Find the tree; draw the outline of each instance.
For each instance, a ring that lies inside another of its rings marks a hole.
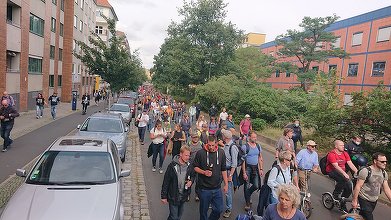
[[[137,51],[131,52],[122,46],[123,39],[125,38],[116,36],[115,20],[104,17],[108,24],[108,29],[111,34],[111,38],[109,39],[107,44],[96,34],[94,32],[88,37],[89,41],[92,46],[90,46],[83,42],[79,41],[76,42],[81,49],[79,53],[74,53],[75,57],[81,60],[86,67],[89,74],[99,74],[105,81],[109,83],[112,90],[116,92],[123,90],[136,90],[139,85],[146,80],[145,70],[142,67],[142,63],[138,55]]]
[[[298,58],[297,59],[299,63],[295,69],[294,73],[297,75],[303,89],[307,91],[308,82],[309,83],[313,82],[318,71],[316,70],[310,70],[311,64],[315,62],[327,62],[329,57],[347,58],[349,56],[345,51],[338,47],[334,47],[331,43],[335,43],[337,37],[332,32],[328,32],[327,28],[336,21],[339,17],[335,15],[332,16],[312,18],[308,17],[304,17],[300,26],[303,30],[288,30],[286,34],[279,35],[276,39],[277,46],[282,46],[278,53],[280,60],[290,57]]]
[[[229,72],[228,68],[229,64],[233,58],[235,52],[242,40],[242,31],[238,30],[231,22],[225,22],[226,14],[225,10],[226,6],[222,0],[199,0],[195,1],[185,2],[182,8],[178,10],[179,15],[183,17],[181,23],[171,23],[168,29],[168,36],[163,44],[159,53],[155,58],[153,72],[153,83],[159,87],[176,87],[176,91],[188,92],[197,85],[204,83],[214,76],[227,75]]]
[[[273,57],[262,53],[259,48],[251,47],[241,48],[237,49],[235,53],[235,57],[231,65],[234,72],[238,77],[250,80],[263,80],[269,78],[272,74],[276,59]]]

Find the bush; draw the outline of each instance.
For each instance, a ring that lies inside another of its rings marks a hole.
[[[268,123],[264,120],[259,118],[254,118],[256,119],[252,119],[252,122],[253,130],[260,131],[266,128],[267,124]]]

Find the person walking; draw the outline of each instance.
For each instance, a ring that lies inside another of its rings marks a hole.
[[[3,100],[7,100],[8,104],[9,105],[13,107],[16,105],[15,101],[13,97],[9,95],[7,91],[4,91],[3,94],[2,98],[1,96],[1,101]]]
[[[227,127],[227,129],[231,130],[231,129],[235,130],[235,125],[233,119],[233,115],[231,114],[229,114],[226,121]]]
[[[49,102],[51,107],[51,115],[54,121],[56,119],[57,107],[60,101],[60,99],[61,98],[57,97],[57,92],[54,92],[48,99]]]
[[[197,102],[196,106],[195,104],[196,110],[196,119],[198,122],[198,119],[200,115],[201,111],[201,107],[200,102]]]
[[[361,169],[358,174],[358,178],[354,189],[352,201],[352,207],[357,209],[360,204],[360,210],[359,214],[363,216],[367,220],[373,220],[373,212],[376,207],[377,202],[382,188],[389,201],[391,201],[391,191],[388,182],[388,175],[386,171],[387,158],[385,154],[377,152],[372,155],[372,165]]]
[[[246,204],[244,208],[248,212],[251,208],[251,196],[254,192],[260,188],[261,184],[261,178],[263,175],[263,163],[262,150],[261,146],[257,142],[257,134],[253,131],[249,131],[249,139],[248,143],[244,144],[241,151],[246,152],[246,157],[244,162],[242,165],[242,170],[244,182],[244,195]]]
[[[36,118],[38,119],[43,117],[43,113],[44,105],[46,104],[45,100],[40,92],[39,94],[38,92],[38,96],[36,98]]]
[[[199,205],[200,220],[215,220],[219,219],[221,214],[223,211],[223,198],[221,188],[221,182],[224,181],[224,185],[223,189],[224,193],[228,193],[228,181],[226,167],[226,159],[225,155],[224,150],[218,147],[214,136],[208,136],[208,142],[203,149],[198,151],[195,157],[193,165],[196,173],[198,173],[197,187],[199,187],[200,204]],[[213,208],[208,218],[208,213],[209,205]]]
[[[193,164],[195,156],[198,151],[202,149],[203,145],[203,144],[200,140],[200,138],[197,132],[193,132],[191,135],[191,139],[188,144],[189,147],[191,152],[190,157],[190,163]],[[199,189],[195,183],[195,201],[199,201]],[[199,174],[196,174],[196,180],[198,175]],[[190,200],[190,197],[187,199]]]
[[[308,172],[306,171],[310,170],[314,172],[319,172],[319,168],[318,155],[315,149],[316,149],[317,145],[313,140],[309,140],[306,145],[308,147],[305,149],[300,150],[296,157],[296,162],[298,165],[298,169],[299,185],[300,191],[304,192],[308,192],[308,187],[307,183],[310,178],[310,173]],[[307,176],[306,173],[307,172]]]
[[[161,200],[163,204],[169,204],[169,215],[167,220],[180,220],[182,216],[185,202],[189,196],[191,187],[193,183],[195,174],[189,162],[190,154],[190,148],[185,145],[180,148],[180,154],[174,157],[173,161],[169,164],[165,173],[164,176],[161,192]]]
[[[90,94],[89,96],[86,92],[82,97],[82,103],[81,103],[83,108],[82,110],[83,114],[86,114],[87,110],[88,105],[89,107],[90,101]]]
[[[203,143],[201,144],[206,144],[208,141],[209,132],[208,131],[208,125],[206,124],[202,124],[202,126],[201,130],[198,130],[197,132],[200,138],[200,141]]]
[[[180,148],[182,147],[182,143],[186,141],[186,137],[185,134],[182,129],[179,123],[175,124],[174,129],[171,134],[171,140],[173,143],[172,154],[172,158],[173,158],[180,153]]]
[[[197,110],[193,102],[192,104],[189,108],[189,112],[191,124],[194,124],[196,121],[196,116]]]
[[[294,144],[292,139],[293,133],[293,129],[289,128],[285,128],[283,132],[283,136],[278,140],[276,146],[275,158],[277,161],[280,152],[283,151],[287,151],[291,152],[292,157],[291,160],[291,167],[293,170],[297,170],[296,157],[296,153],[294,149]]]
[[[210,119],[209,128],[209,135],[215,135],[217,130],[219,129],[219,125],[218,122],[217,122],[215,117],[211,117]]]
[[[245,117],[246,118],[242,120],[239,125],[240,132],[240,136],[243,141],[244,139],[246,143],[247,141],[248,135],[249,133],[252,129],[252,124],[250,119],[250,115],[248,114],[246,114]]]
[[[12,106],[7,103],[9,102],[5,99],[1,101],[2,106],[0,109],[0,114],[1,132],[1,136],[4,140],[4,142],[2,152],[6,152],[13,141],[10,137],[10,134],[14,124],[14,119],[19,116],[19,114],[16,109]]]
[[[198,119],[196,125],[196,127],[200,132],[202,129],[203,124],[206,124],[208,128],[208,124],[206,120],[205,121],[205,117],[204,115],[200,115]]]
[[[144,145],[145,132],[146,132],[147,125],[149,121],[149,117],[145,108],[141,114],[140,113],[136,120],[138,123],[137,127],[138,127],[139,140],[141,143],[141,145]]]
[[[294,145],[294,151],[297,152],[297,142],[300,142],[302,148],[303,144],[302,129],[301,130],[300,122],[299,120],[295,120],[292,124],[288,125],[287,128],[291,128],[293,131],[292,138]]]
[[[217,115],[218,110],[217,109],[213,103],[211,107],[211,109],[210,107],[208,114],[209,112],[209,117],[216,117]]]
[[[155,172],[156,170],[156,164],[157,156],[159,153],[159,173],[162,174],[163,172],[162,167],[164,160],[164,141],[167,136],[167,134],[165,130],[162,126],[162,125],[161,121],[157,121],[155,124],[154,128],[151,129],[150,133],[150,137],[152,141],[153,156],[152,157],[152,171]]]
[[[226,108],[223,108],[221,114],[220,112],[218,120],[219,126],[221,126],[222,122],[225,122],[226,121],[228,117],[228,113],[226,112]]]
[[[238,147],[235,142],[232,141],[232,135],[231,131],[227,130],[223,130],[222,133],[224,142],[226,143],[224,147],[224,151],[226,158],[226,165],[228,184],[228,191],[225,195],[226,203],[226,209],[223,215],[224,218],[228,218],[231,216],[233,196],[233,186],[234,188],[233,180],[236,180],[237,176],[236,167],[237,169],[238,163],[237,159],[239,152],[239,151]]]
[[[180,125],[182,129],[182,130],[185,134],[185,138],[186,138],[185,142],[187,142],[189,138],[190,134],[191,127],[191,123],[189,117],[189,116],[186,112],[183,116],[183,118],[180,123]]]

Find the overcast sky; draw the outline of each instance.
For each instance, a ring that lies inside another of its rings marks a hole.
[[[284,0],[225,0],[228,5],[226,9],[228,11],[227,20],[235,24],[238,28],[247,32],[266,33],[266,42],[274,40],[277,35],[284,33],[288,29],[297,29],[299,24],[304,16],[317,17],[322,17],[337,14],[341,19],[345,19],[391,5],[391,0]],[[109,0],[115,11],[119,19],[117,29],[125,32],[132,50],[138,49],[142,60],[145,67],[150,68],[153,66],[153,56],[159,53],[160,47],[167,35],[166,30],[171,21],[180,21],[178,14],[177,9],[183,5],[183,0]]]

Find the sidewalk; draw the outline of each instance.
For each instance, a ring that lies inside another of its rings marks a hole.
[[[36,112],[35,110],[31,110],[26,112],[20,112],[20,116],[15,119],[15,123],[13,128],[11,132],[11,136],[13,140],[24,135],[34,130],[50,123],[53,121],[50,111],[50,107],[46,107],[44,110],[43,117],[39,119],[36,119]],[[71,103],[64,103],[60,102],[60,103],[57,107],[57,119],[65,117],[79,110],[73,111],[71,109]],[[0,139],[0,145],[3,145],[3,139]]]

